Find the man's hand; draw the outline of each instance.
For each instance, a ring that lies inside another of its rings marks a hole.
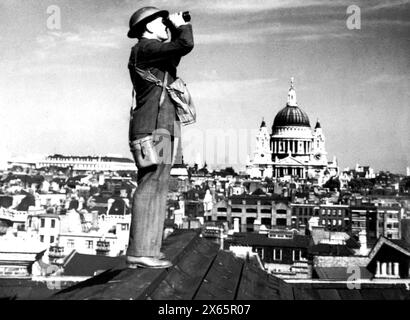
[[[169,15],[169,19],[176,28],[177,28],[182,25],[186,25],[188,23],[183,19],[182,14],[182,12],[177,12],[179,13],[176,13]]]

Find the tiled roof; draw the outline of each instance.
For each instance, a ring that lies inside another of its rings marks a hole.
[[[122,199],[116,199],[112,204],[108,213],[110,215],[123,215],[127,213],[127,207],[125,201]]]
[[[389,239],[390,241],[399,246],[403,249],[409,251],[410,253],[410,245],[407,241],[400,239],[401,240],[397,239]]]
[[[102,299],[117,299],[132,300],[136,299],[163,300],[237,300],[249,299],[258,300],[264,300],[293,299],[292,287],[282,280],[270,275],[247,260],[236,258],[232,253],[220,250],[217,244],[200,237],[198,231],[185,231],[177,230],[164,241],[164,254],[173,262],[174,266],[168,269],[125,269],[120,265],[72,287],[63,290],[56,294],[52,299],[65,300]]]
[[[341,245],[321,244],[317,244],[309,247],[309,254],[315,255],[330,256],[350,256],[354,254],[354,252],[350,248],[345,245]]]
[[[111,269],[119,265],[125,266],[125,260],[124,256],[120,257],[114,257],[95,255],[88,255],[84,254],[74,253],[73,257],[72,257],[64,268],[64,276],[94,276],[95,272],[100,271],[104,271],[108,269]]]
[[[30,194],[23,198],[19,204],[16,208],[16,210],[21,211],[28,211],[29,207],[31,206],[35,206],[35,199],[33,195]]]
[[[405,289],[405,284],[389,284],[367,283],[361,284],[359,288],[348,289],[346,283],[325,282],[321,280],[303,280],[299,279],[297,283],[288,283],[267,273],[251,260],[237,258],[230,252],[219,250],[219,245],[199,236],[199,232],[193,230],[187,231],[177,230],[164,241],[163,252],[173,262],[174,266],[167,269],[128,269],[124,267],[124,257],[115,258],[96,256],[78,255],[78,262],[73,255],[71,263],[75,274],[88,274],[107,268],[106,271],[70,287],[64,285],[62,290],[56,293],[49,289],[50,299],[57,300],[197,300],[272,300],[334,299],[338,300],[351,299],[380,299],[384,300],[399,299],[410,299],[410,292]],[[32,299],[45,297],[47,290],[44,285],[38,287],[38,281],[26,281],[24,289],[21,281],[12,281],[0,279],[0,298]],[[118,264],[113,263],[118,258]]]
[[[320,279],[331,280],[338,280],[347,281],[352,274],[352,272],[347,272],[349,271],[347,267],[315,267],[314,270]],[[360,269],[360,275],[361,279],[370,279],[374,276],[373,275],[367,268],[363,267],[359,267]]]

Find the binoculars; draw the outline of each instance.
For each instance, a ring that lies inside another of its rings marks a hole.
[[[182,12],[182,18],[183,18],[185,22],[190,22],[191,20],[191,16],[189,11],[184,11],[186,12]],[[173,25],[168,18],[164,18],[163,21],[164,24],[169,27],[170,26],[172,27]]]
[[[191,20],[191,16],[189,11],[186,11],[182,13],[182,16],[185,22],[190,22]]]

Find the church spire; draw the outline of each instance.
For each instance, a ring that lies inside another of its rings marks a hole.
[[[289,106],[297,106],[296,93],[294,87],[294,79],[295,78],[291,77],[291,83],[290,88],[288,93],[288,97],[287,104]]]

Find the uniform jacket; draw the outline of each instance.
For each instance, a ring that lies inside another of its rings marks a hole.
[[[164,102],[159,108],[159,102],[162,91],[162,87],[146,81],[139,76],[134,69],[135,65],[141,69],[148,70],[163,82],[165,71],[168,71],[168,84],[173,82],[176,78],[177,74],[177,68],[182,56],[186,55],[192,50],[194,45],[193,40],[192,26],[189,24],[173,29],[172,34],[171,41],[167,42],[162,42],[158,40],[142,38],[132,49],[128,65],[132,82],[136,93],[136,106],[132,114],[132,119],[130,123],[130,141],[140,138],[152,133],[156,129],[167,129],[171,135],[180,135],[180,124],[174,129],[174,124],[177,119],[175,108],[167,93],[166,92]]]

